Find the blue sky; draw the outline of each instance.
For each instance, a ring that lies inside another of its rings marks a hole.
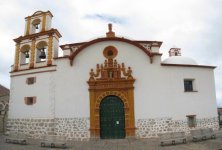
[[[188,0],[184,1],[174,0],[126,0],[114,0],[110,1],[104,0],[59,0],[55,1],[49,0],[48,1],[42,0],[2,0],[0,3],[0,42],[0,84],[10,88],[10,76],[9,78],[10,67],[13,63],[14,59],[15,44],[12,39],[24,34],[25,17],[32,14],[36,11],[40,10],[45,11],[50,10],[54,16],[52,27],[58,29],[63,36],[60,41],[60,44],[79,42],[91,40],[105,35],[107,31],[107,24],[112,22],[117,36],[123,36],[130,39],[141,40],[151,40],[164,41],[160,51],[163,55],[163,59],[167,57],[168,51],[171,47],[180,47],[182,50],[182,55],[195,59],[199,64],[206,65],[213,65],[218,67],[215,70],[215,74],[216,92],[218,104],[222,106],[222,48],[221,44],[222,38],[222,0]]]

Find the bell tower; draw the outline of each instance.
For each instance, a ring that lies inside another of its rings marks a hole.
[[[58,57],[58,47],[59,39],[61,35],[57,29],[55,29],[51,28],[51,21],[53,16],[51,12],[49,11],[44,12],[42,11],[38,11],[33,14],[32,15],[25,18],[25,28],[24,35],[19,37],[13,40],[16,42],[15,55],[15,59],[13,69],[13,71],[18,71],[26,69],[31,69],[46,66],[50,66],[54,64],[53,59],[54,57]]]

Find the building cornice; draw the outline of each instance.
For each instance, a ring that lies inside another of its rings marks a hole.
[[[50,30],[41,32],[33,34],[22,36],[21,36],[17,38],[13,39],[16,43],[19,43],[23,40],[36,38],[36,37],[45,35],[49,34],[47,35],[56,34],[59,38],[62,37],[58,30],[56,29],[51,28],[53,29]]]
[[[52,17],[54,16],[52,14],[49,10],[45,12],[41,11],[37,11],[34,13],[33,14],[33,15],[25,17],[25,19],[33,17],[42,15],[43,14],[48,14]]]
[[[194,67],[205,68],[214,69],[217,67],[215,66],[200,65],[196,65],[182,64],[167,64],[161,63],[161,66],[166,66],[179,67]]]
[[[32,68],[25,69],[14,71],[8,72],[11,74],[15,73],[20,72],[26,71],[39,69],[44,68],[56,67],[58,65],[52,65],[48,66],[44,66]]]

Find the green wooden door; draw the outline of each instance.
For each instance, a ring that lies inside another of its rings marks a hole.
[[[102,101],[100,105],[100,135],[102,139],[118,139],[125,138],[125,118],[124,109],[124,105],[120,98],[116,96],[106,96]]]

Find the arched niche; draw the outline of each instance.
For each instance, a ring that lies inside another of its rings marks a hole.
[[[36,46],[36,62],[41,62],[46,60],[48,49],[48,45],[46,41],[41,41],[37,43]],[[45,58],[42,58],[39,56],[43,55],[44,52]]]
[[[34,19],[31,23],[31,34],[37,33],[40,32],[41,26],[41,21],[38,17],[37,19]]]
[[[25,64],[29,63],[30,57],[30,47],[31,49],[30,45],[26,44],[27,45],[23,45],[20,50],[20,64]]]

